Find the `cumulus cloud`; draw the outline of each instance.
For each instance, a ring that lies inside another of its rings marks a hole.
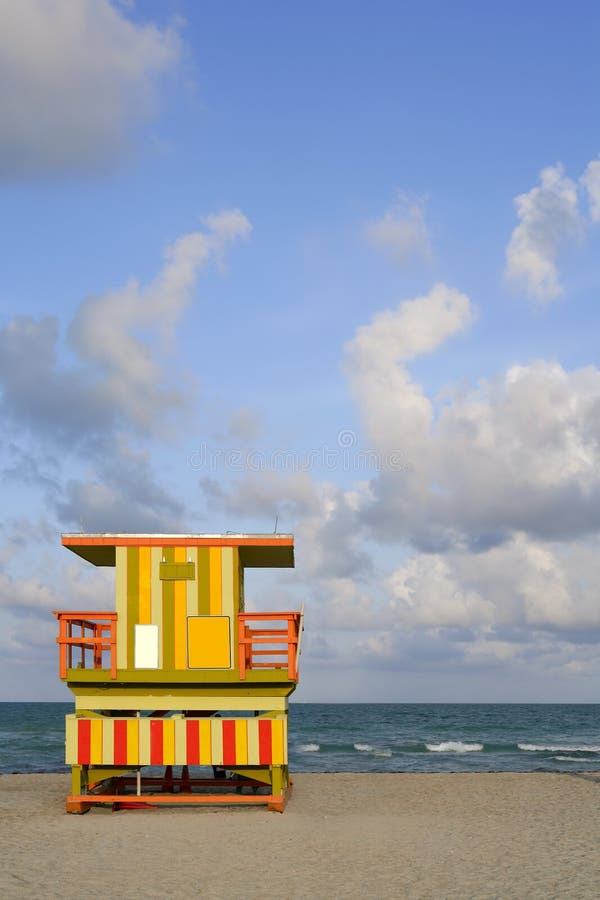
[[[467,296],[443,284],[436,284],[427,295],[402,302],[397,309],[379,312],[370,323],[358,329],[355,336],[345,347],[345,370],[352,391],[358,402],[367,435],[377,449],[404,451],[410,459],[418,459],[418,449],[424,448],[432,421],[432,405],[420,386],[412,381],[405,364],[419,355],[432,352],[451,336],[465,329],[473,318],[472,306]]]
[[[540,184],[529,191],[516,197],[515,202],[519,223],[512,233],[506,252],[506,274],[508,279],[538,301],[545,302],[558,297],[562,292],[557,265],[557,258],[565,243],[580,232],[582,224],[576,183],[565,175],[561,164],[544,168],[540,174]]]
[[[365,227],[365,237],[371,245],[402,265],[419,258],[429,260],[431,256],[431,248],[428,228],[425,219],[425,206],[424,201],[400,194],[397,203],[380,218],[367,223]]]
[[[69,342],[76,355],[76,364],[60,364],[59,321],[50,317],[40,320],[20,316],[8,322],[0,331],[0,388],[3,408],[14,420],[26,425],[32,430],[51,434],[61,442],[69,445],[107,434],[117,427],[133,428],[143,433],[157,432],[165,416],[184,405],[183,395],[167,378],[162,360],[181,316],[192,300],[199,272],[211,258],[221,262],[227,244],[248,235],[251,225],[239,210],[227,210],[205,219],[205,229],[181,236],[166,250],[164,265],[155,279],[144,287],[133,278],[120,288],[82,302],[69,328]]]
[[[0,122],[0,177],[48,176],[74,172],[98,171],[110,166],[127,151],[135,127],[156,112],[159,76],[174,67],[181,55],[181,42],[175,29],[129,21],[121,9],[106,0],[33,0],[23,3],[0,0]]]
[[[595,223],[600,222],[600,159],[590,161],[581,179],[581,183],[584,189],[587,193],[589,204],[589,212],[591,221]]]

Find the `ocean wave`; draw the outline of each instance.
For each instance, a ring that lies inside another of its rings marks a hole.
[[[451,752],[460,753],[482,751],[483,749],[483,744],[479,743],[467,743],[459,741],[449,741],[436,744],[425,744],[427,750],[435,752]]]
[[[576,757],[557,755],[552,758],[558,761],[565,761],[582,762],[581,757]]]
[[[572,745],[541,745],[520,743],[516,745],[520,750],[534,752],[564,752],[568,753],[577,752],[600,753],[600,745],[582,745],[578,746]]]
[[[299,752],[316,752],[320,751],[320,745],[317,743],[305,743],[307,744],[302,744],[297,747]]]
[[[392,751],[388,749],[379,749],[375,748],[373,751],[373,755],[377,757],[383,757],[388,758],[392,756]]]
[[[356,751],[363,752],[372,752],[373,748],[371,745],[362,743],[354,743],[353,746]]]

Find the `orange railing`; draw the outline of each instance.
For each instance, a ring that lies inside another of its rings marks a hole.
[[[59,623],[59,635],[56,641],[59,646],[59,670],[61,679],[66,679],[68,669],[73,669],[73,649],[80,649],[81,655],[78,667],[86,669],[86,651],[90,650],[92,654],[92,669],[103,669],[103,654],[108,652],[111,679],[116,679],[117,672],[116,651],[116,630],[117,612],[52,611]]]
[[[287,669],[290,680],[298,681],[298,661],[301,635],[303,626],[303,614],[299,612],[256,612],[254,613],[239,613],[238,618],[238,658],[240,679],[245,679],[247,671],[260,668],[275,669]],[[272,627],[275,623],[280,627]]]

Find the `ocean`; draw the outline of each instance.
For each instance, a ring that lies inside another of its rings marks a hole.
[[[297,772],[522,772],[542,771],[565,772],[600,770],[600,704],[322,704],[292,703],[290,707],[289,736],[289,761],[291,770]],[[64,715],[74,711],[71,703],[6,703],[0,703],[0,774],[68,771],[64,765]]]

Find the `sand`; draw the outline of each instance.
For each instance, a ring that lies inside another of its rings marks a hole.
[[[283,816],[260,807],[231,808],[193,807],[117,812],[97,807],[81,817],[63,813],[69,778],[61,775],[9,775],[0,777],[0,897],[121,898],[450,898],[597,898],[600,894],[600,775],[518,774],[296,774],[294,793]]]

